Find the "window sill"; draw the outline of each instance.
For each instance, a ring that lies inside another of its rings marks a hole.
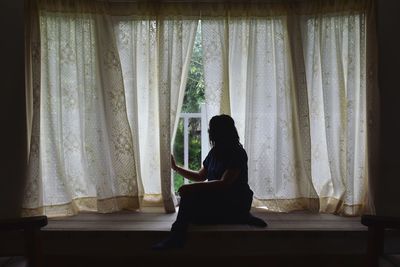
[[[50,218],[48,224],[42,231],[169,231],[170,228],[176,217],[177,213],[169,214],[165,214],[162,208],[147,208],[141,212],[134,213],[130,212],[123,212],[108,214],[82,213],[78,215],[70,217]],[[360,223],[360,217],[343,217],[330,214],[319,214],[303,212],[279,213],[271,213],[256,209],[252,209],[252,213],[259,217],[264,219],[268,224],[268,228],[259,228],[246,225],[207,225],[203,226],[193,225],[189,230],[198,231],[261,231],[353,231],[366,231],[367,228]]]

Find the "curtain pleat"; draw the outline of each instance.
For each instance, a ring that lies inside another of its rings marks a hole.
[[[160,21],[160,28],[158,40],[160,45],[159,54],[159,86],[160,90],[159,99],[159,109],[160,115],[159,119],[160,127],[160,153],[163,157],[160,163],[162,182],[161,186],[165,212],[174,212],[176,203],[171,175],[170,160],[172,141],[178,125],[180,112],[182,105],[186,84],[195,36],[197,31],[198,20],[174,19]]]
[[[127,99],[127,107],[130,126],[138,130],[135,139],[135,154],[140,161],[140,171],[144,187],[144,204],[149,205],[163,202],[166,212],[174,212],[176,201],[173,192],[169,160],[171,152],[171,140],[176,129],[182,104],[189,64],[197,26],[198,20],[191,20],[176,18],[162,21],[150,17],[146,20],[129,17],[114,17],[118,39],[118,46],[124,73],[124,80]]]

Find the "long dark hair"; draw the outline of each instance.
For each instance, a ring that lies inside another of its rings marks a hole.
[[[217,158],[223,160],[227,158],[237,149],[242,146],[239,141],[239,137],[233,118],[228,115],[223,114],[212,117],[209,123],[209,137],[210,143],[214,150],[214,152]]]

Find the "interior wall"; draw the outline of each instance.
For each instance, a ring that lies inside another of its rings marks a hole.
[[[378,69],[379,85],[381,100],[381,143],[380,141],[381,149],[380,153],[381,161],[380,172],[381,174],[378,181],[376,209],[378,214],[391,215],[396,215],[400,216],[400,121],[400,24],[400,1],[396,0],[379,0],[377,6],[378,10],[377,14],[378,26],[378,50],[379,60]]]
[[[0,31],[2,35],[0,45],[0,117],[1,121],[0,140],[0,217],[9,217],[18,215],[20,203],[21,189],[23,186],[26,157],[26,139],[25,135],[26,129],[25,120],[24,71],[24,29],[23,0],[11,0],[7,1],[0,1]]]
[[[24,0],[10,0],[8,1],[0,1],[0,9],[2,13],[0,17],[0,30],[2,37],[0,44],[0,89],[0,116],[1,120],[0,143],[0,217],[15,216],[19,213],[21,190],[23,186],[26,166],[26,140],[24,78],[24,30],[23,7]],[[381,174],[379,178],[376,198],[377,202],[376,208],[379,214],[400,214],[400,128],[400,99],[399,79],[400,75],[400,0],[377,0],[378,16],[379,76],[379,83],[381,98]]]

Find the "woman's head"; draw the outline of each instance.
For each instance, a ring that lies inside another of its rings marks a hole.
[[[239,136],[233,119],[229,115],[221,114],[223,115],[218,115],[211,118],[209,125],[209,136],[210,142],[213,147],[221,146],[226,148],[230,147],[234,147],[240,144],[239,141]]]

